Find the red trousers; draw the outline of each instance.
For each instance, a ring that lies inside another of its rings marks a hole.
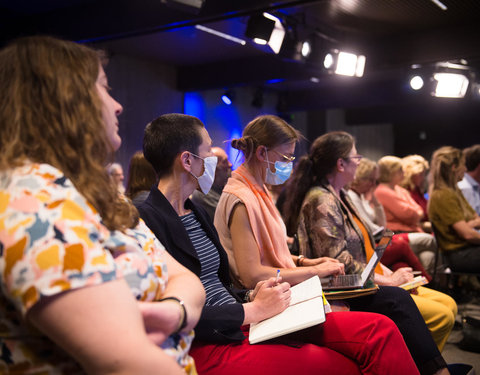
[[[381,262],[386,266],[390,268],[394,271],[402,267],[410,267],[414,270],[421,271],[423,276],[425,276],[431,282],[431,277],[424,268],[418,258],[412,250],[409,244],[408,233],[403,233],[401,234],[396,234],[392,237],[392,241],[386,249],[382,257]]]
[[[357,374],[400,375],[419,373],[398,329],[390,319],[382,315],[362,312],[335,312],[327,315],[327,319],[323,324],[259,344],[250,345],[247,338],[242,343],[214,344],[195,342],[190,352],[195,361],[199,375],[218,375],[222,374],[237,375],[289,375],[318,374],[353,375]],[[244,331],[248,337],[248,329]]]

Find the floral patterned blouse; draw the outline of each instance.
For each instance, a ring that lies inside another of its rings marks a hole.
[[[72,374],[83,373],[79,365],[44,335],[36,330],[23,319],[30,308],[46,296],[51,296],[67,290],[104,283],[119,278],[125,278],[137,300],[151,301],[162,297],[168,278],[166,266],[161,257],[165,250],[142,221],[135,229],[130,229],[123,233],[118,231],[110,232],[101,222],[100,216],[59,169],[46,164],[27,164],[21,167],[0,174],[0,373],[45,374]],[[187,354],[193,338],[193,330],[190,334],[171,335],[161,347],[192,375],[196,373],[192,358]]]

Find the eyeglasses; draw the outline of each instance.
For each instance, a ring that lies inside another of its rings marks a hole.
[[[272,151],[283,157],[285,161],[289,162],[293,162],[295,159],[295,157],[293,156],[287,156],[277,151],[272,149],[271,151]]]
[[[361,161],[363,159],[363,155],[353,155],[355,156],[350,156],[346,158],[343,159],[356,159],[357,161]]]

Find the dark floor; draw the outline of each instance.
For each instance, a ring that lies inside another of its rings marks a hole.
[[[458,309],[457,321],[453,330],[442,353],[443,356],[448,364],[457,363],[463,363],[473,365],[476,375],[480,375],[480,353],[472,351],[465,350],[461,348],[462,342],[464,338],[462,316],[467,315],[480,319],[480,296],[478,292],[476,294],[462,295],[452,295],[455,299],[457,301]],[[480,344],[480,328],[477,328],[478,335],[474,334]]]

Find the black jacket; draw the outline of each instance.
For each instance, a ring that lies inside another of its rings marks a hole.
[[[185,204],[185,208],[192,210],[201,224],[207,235],[219,251],[220,263],[218,274],[220,280],[225,287],[239,303],[216,306],[204,306],[200,319],[195,329],[197,340],[219,343],[225,343],[244,340],[245,337],[240,329],[244,319],[244,310],[242,304],[242,295],[246,291],[237,291],[233,289],[229,273],[228,257],[220,242],[218,235],[209,217],[203,209],[196,206],[188,199]],[[141,217],[170,254],[181,264],[200,277],[201,265],[196,252],[184,227],[178,215],[164,195],[154,186],[151,190],[149,196],[138,208]]]

